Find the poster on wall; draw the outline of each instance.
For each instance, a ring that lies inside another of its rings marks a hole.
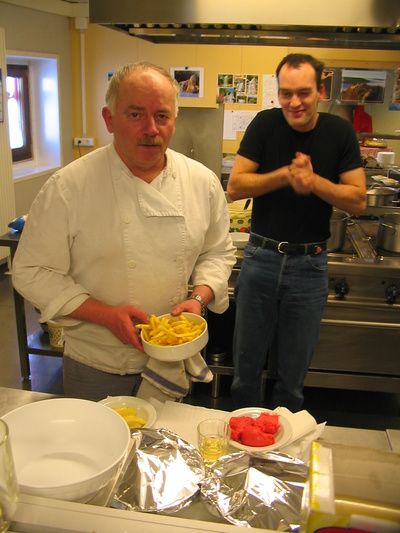
[[[390,104],[389,106],[389,110],[394,111],[400,111],[400,69],[397,69],[394,74],[394,84],[393,91]]]
[[[325,93],[324,97],[322,101],[330,101],[332,96],[332,90],[334,71],[332,70],[324,70],[322,74],[321,81],[324,87],[324,93]]]
[[[355,70],[343,69],[342,72],[341,89],[341,93],[340,97],[341,103],[346,104],[383,103],[386,81],[386,71],[370,70]]]
[[[217,103],[242,104],[258,104],[258,94],[259,76],[256,74],[243,74],[221,73],[217,75],[217,96],[216,101]]]
[[[180,89],[180,97],[196,98],[203,97],[204,85],[204,67],[170,67],[170,75],[177,81]]]
[[[2,70],[0,67],[0,123],[4,121],[3,114],[3,91],[2,74]]]
[[[278,87],[276,78],[276,74],[264,74],[262,80],[262,110],[269,109],[276,107],[281,107],[279,102],[278,95]]]

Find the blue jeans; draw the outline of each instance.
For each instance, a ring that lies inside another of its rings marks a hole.
[[[323,310],[327,300],[328,292],[327,252],[316,255],[286,255],[275,251],[263,249],[248,243],[245,248],[244,258],[235,288],[236,313],[233,349],[234,376],[231,391],[236,408],[261,405],[262,375],[273,340],[277,350],[276,356],[277,378],[272,395],[272,407],[285,406],[293,412],[299,411],[302,407],[304,399],[303,392],[305,378],[317,344]]]

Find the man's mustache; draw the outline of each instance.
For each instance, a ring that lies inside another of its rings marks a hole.
[[[158,139],[154,139],[146,138],[145,139],[141,139],[137,140],[137,145],[154,146],[160,146],[162,145],[162,141]]]

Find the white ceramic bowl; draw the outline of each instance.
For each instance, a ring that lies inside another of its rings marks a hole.
[[[232,447],[250,452],[275,450],[287,444],[291,437],[292,431],[291,425],[288,419],[281,415],[279,415],[279,422],[280,426],[275,436],[275,443],[271,445],[262,447],[248,446],[242,444],[232,439],[229,441]],[[262,413],[267,412],[271,413],[275,412],[268,409],[255,407],[246,407],[233,411],[226,420],[228,421],[232,417],[248,416],[252,418],[258,418]]]
[[[233,244],[239,249],[244,249],[249,239],[250,234],[249,233],[239,232],[233,232],[232,234],[231,232],[232,240]]]
[[[127,407],[136,409],[137,416],[147,421],[143,428],[151,428],[154,424],[157,418],[157,414],[155,408],[148,402],[140,398],[128,396],[108,396],[108,397],[98,402],[111,408]]]
[[[20,491],[25,494],[78,502],[87,502],[115,476],[130,444],[130,432],[126,423],[118,413],[99,403],[80,399],[55,398],[36,402],[22,406],[3,416],[3,420],[7,423],[10,433],[10,439]]]
[[[205,322],[205,328],[200,336],[191,341],[179,345],[171,346],[157,346],[146,341],[143,336],[143,332],[141,332],[141,336],[144,350],[147,355],[161,361],[173,362],[187,359],[199,352],[206,346],[209,338],[208,330],[206,321],[201,316],[191,313],[184,312],[182,315],[195,324],[200,324]],[[165,315],[160,315],[159,319],[164,316],[169,318],[172,321],[180,319],[167,314]]]

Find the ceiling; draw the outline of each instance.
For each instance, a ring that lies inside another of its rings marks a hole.
[[[89,23],[101,24],[129,35],[155,43],[186,44],[197,44],[264,45],[268,46],[350,48],[377,50],[400,50],[400,0],[336,0],[324,3],[313,0],[233,0],[224,3],[213,0],[89,0]],[[64,0],[78,3],[87,2],[87,0]]]

